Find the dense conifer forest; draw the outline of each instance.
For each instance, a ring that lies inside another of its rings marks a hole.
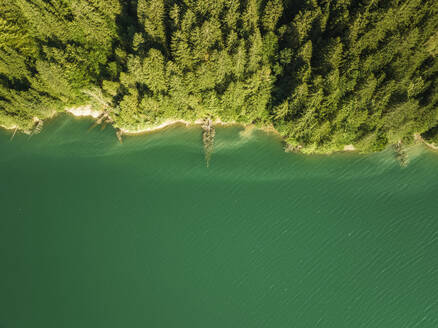
[[[194,120],[204,118],[274,127],[292,148],[299,147],[308,152],[323,152],[340,149],[347,144],[353,144],[361,151],[377,151],[400,141],[409,145],[417,132],[431,142],[438,142],[438,0],[216,0],[0,0],[0,125],[29,130],[35,125],[36,118],[45,119],[67,107],[90,104],[97,109],[107,111],[116,127],[135,128],[159,123],[169,119]]]

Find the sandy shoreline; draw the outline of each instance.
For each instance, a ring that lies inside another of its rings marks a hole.
[[[136,135],[151,132],[157,131],[173,125],[180,124],[187,126],[191,125],[196,123],[183,120],[168,120],[158,125],[132,130],[134,129],[120,128],[118,129],[125,135]],[[201,123],[197,123],[195,124],[199,124]]]
[[[154,132],[158,131],[165,128],[173,125],[182,124],[186,126],[195,125],[202,125],[204,122],[204,120],[200,119],[193,121],[188,121],[181,119],[169,119],[155,126],[150,126],[138,129],[118,128],[122,133],[124,135],[137,135],[145,133]],[[99,118],[105,111],[95,110],[89,105],[83,106],[66,108],[65,111],[70,114],[76,117],[91,117],[95,119]],[[226,126],[233,125],[237,125],[238,123],[234,121],[230,122],[224,122],[219,119],[217,119],[211,123],[214,125],[222,125]]]
[[[77,117],[92,117],[96,119],[103,114],[103,111],[96,110],[92,109],[92,106],[88,105],[85,106],[75,107],[66,108],[65,111]]]
[[[356,151],[356,149],[354,145],[350,144],[349,145],[345,145],[343,149],[343,151]]]
[[[181,119],[169,119],[155,126],[150,126],[138,129],[118,128],[123,135],[138,135],[158,131],[173,125],[182,124],[186,126],[201,125],[205,122],[200,119],[193,121],[188,121]],[[91,105],[85,105],[83,106],[66,108],[65,112],[76,117],[91,117],[95,119],[99,118],[105,111],[93,109]],[[257,127],[252,125],[247,125],[233,121],[229,122],[225,122],[217,118],[212,124],[225,126],[238,125],[242,126],[246,129],[252,129]],[[438,151],[438,145],[426,142],[418,132],[414,136],[416,140],[422,143],[427,147],[435,151]],[[273,126],[267,126],[262,128],[256,128],[267,132],[278,134],[278,133]],[[343,151],[350,152],[357,151],[356,147],[351,144],[344,146]],[[0,125],[1,128],[8,130],[14,130],[19,129],[17,125],[10,126]],[[57,113],[55,113],[49,117],[51,118]],[[38,122],[41,119],[36,118]]]
[[[414,139],[419,142],[423,143],[424,145],[430,149],[435,150],[433,151],[438,151],[438,145],[437,145],[430,143],[426,142],[420,134],[416,133],[415,135],[414,133]]]
[[[423,143],[429,148],[433,150],[438,151],[438,145],[432,144],[427,142],[423,140]]]
[[[14,130],[18,128],[18,126],[14,125],[15,126],[10,126],[0,125],[0,128],[2,128],[6,130]]]
[[[160,124],[155,126],[151,126],[135,130],[124,128],[118,128],[124,135],[137,135],[151,132],[155,132],[165,128],[173,125],[182,124],[186,126],[197,125],[202,125],[205,121],[200,119],[193,121],[188,121],[180,119],[174,119],[172,120],[168,120]],[[219,119],[212,122],[213,125],[222,125],[226,126],[239,124],[235,122],[224,122]]]

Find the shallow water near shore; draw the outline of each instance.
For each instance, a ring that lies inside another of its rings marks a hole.
[[[363,328],[438,327],[438,154],[420,145],[409,149],[409,165],[402,169],[390,151],[367,155],[344,153],[327,156],[310,156],[284,153],[278,136],[255,130],[247,134],[237,126],[217,128],[215,149],[208,169],[204,160],[200,127],[176,126],[145,135],[128,137],[120,145],[111,127],[90,129],[93,121],[62,116],[48,122],[40,134],[30,137],[19,133],[10,141],[12,132],[0,131],[0,328],[199,327],[284,327]]]

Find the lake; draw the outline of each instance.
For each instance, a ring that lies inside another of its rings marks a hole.
[[[247,132],[237,126],[217,128],[215,147],[208,169],[204,157],[200,127],[178,126],[141,136],[125,137],[123,144],[119,143],[112,128],[92,128],[92,120],[61,116],[45,124],[41,133],[33,136],[18,134],[11,140],[11,132],[0,130],[0,328],[9,328],[192,327],[258,327],[379,328],[438,327],[438,154],[420,145],[408,149],[409,165],[402,169],[390,150],[368,155],[341,153],[328,156],[284,153],[278,136],[256,130]]]

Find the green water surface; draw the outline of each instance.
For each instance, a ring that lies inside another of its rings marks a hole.
[[[173,328],[258,327],[379,328],[438,327],[438,155],[420,146],[409,149],[410,166],[401,168],[390,151],[370,155],[340,154],[329,156],[308,156],[284,153],[278,137],[260,132],[243,133],[241,128],[217,128],[215,149],[208,169],[204,162],[200,128],[175,127],[149,135],[127,138],[119,144],[111,127],[90,129],[91,121],[60,117],[45,125],[42,133],[31,137],[17,134],[12,141],[10,132],[0,131],[0,328],[7,328]]]

